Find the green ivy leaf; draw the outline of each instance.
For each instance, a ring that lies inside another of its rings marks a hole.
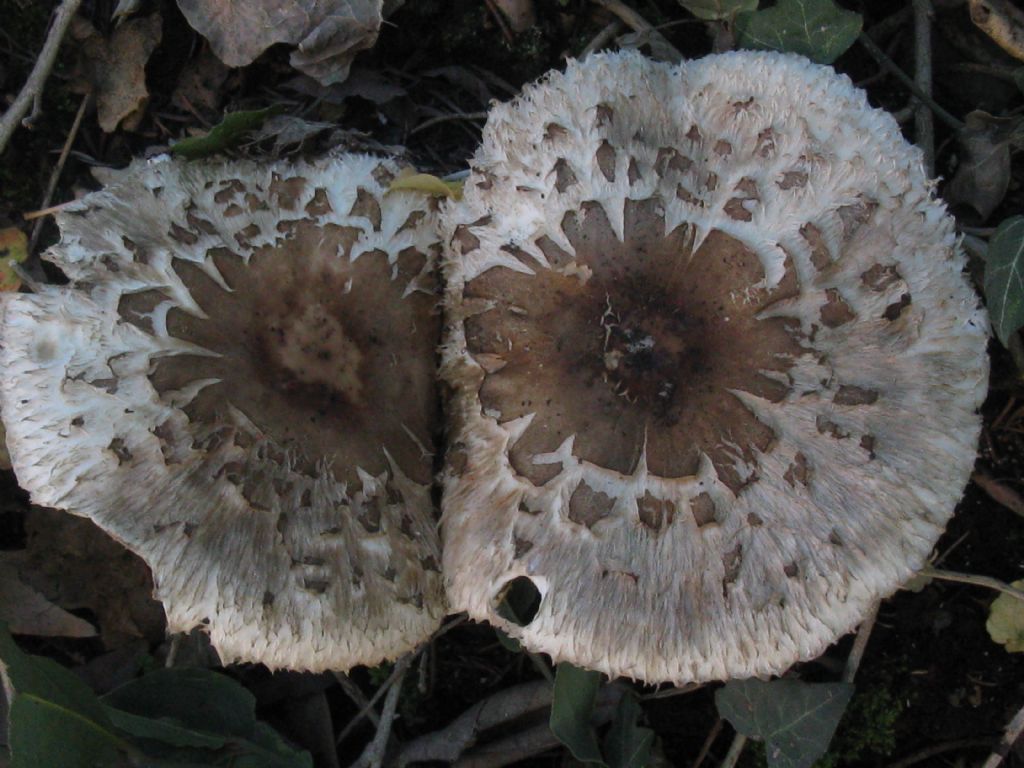
[[[809,768],[817,758],[824,754],[855,688],[849,683],[810,684],[788,679],[766,682],[750,679],[731,681],[715,693],[715,700],[720,716],[729,721],[740,734],[765,741],[769,768]]]
[[[863,22],[860,14],[842,9],[832,0],[780,0],[774,7],[738,15],[736,23],[737,39],[741,47],[774,50],[801,54],[819,63],[831,64],[854,43],[861,31]]]
[[[1024,652],[1024,602],[1009,594],[1000,594],[993,602],[990,607],[986,628],[992,640],[1005,646],[1007,651],[1013,653]],[[1017,580],[1010,585],[1016,588],[1024,590],[1024,580]]]
[[[698,18],[706,21],[734,19],[738,13],[756,11],[758,4],[758,0],[679,0],[680,5]]]
[[[229,765],[249,768],[312,768],[311,755],[289,748],[272,729],[258,722],[255,716],[255,700],[251,693],[226,675],[203,669],[174,668],[158,670],[125,684],[103,697],[108,715],[116,726],[140,741],[148,754],[179,759],[185,758],[210,765]]]
[[[597,695],[601,682],[601,673],[582,669],[567,663],[559,663],[556,669],[549,728],[580,762],[604,765],[596,735],[591,723]]]
[[[642,710],[635,694],[628,692],[619,701],[614,720],[604,740],[604,753],[608,768],[644,768],[648,763],[655,740],[654,731],[639,724],[642,714]]]
[[[280,112],[281,107],[273,106],[262,110],[242,111],[226,114],[220,123],[209,131],[205,136],[193,137],[180,140],[171,147],[170,151],[189,160],[201,159],[238,146],[248,133],[259,127],[269,117]]]
[[[25,654],[16,644],[4,624],[0,624],[0,660],[4,677],[15,693],[10,711],[9,738],[11,754],[11,768],[39,768],[43,766],[61,766],[65,768],[94,768],[98,766],[114,767],[127,764],[123,756],[135,750],[116,733],[99,701],[84,682],[52,660]]]
[[[994,330],[1002,343],[1008,346],[1011,338],[1024,324],[1024,216],[1015,216],[1002,222],[990,240],[984,275],[984,288],[990,316]]]

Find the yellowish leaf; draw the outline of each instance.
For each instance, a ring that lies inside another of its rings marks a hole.
[[[401,175],[391,183],[388,191],[415,191],[438,197],[450,197],[459,201],[462,197],[463,181],[445,181],[436,176],[428,174],[414,172]]]
[[[14,265],[26,261],[28,240],[24,232],[16,227],[0,228],[0,291],[17,291],[21,285],[21,281],[15,270]]]
[[[991,605],[986,628],[991,638],[996,642],[1005,646],[1007,651],[1014,653],[1024,652],[1024,601],[1009,594],[1001,594]],[[1010,585],[1018,589],[1024,589],[1024,579],[1014,582]]]

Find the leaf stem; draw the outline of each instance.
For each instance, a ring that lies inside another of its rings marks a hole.
[[[984,587],[998,591],[1011,596],[1024,602],[1024,591],[1023,591],[992,577],[951,571],[926,566],[919,571],[919,575],[930,578]]]

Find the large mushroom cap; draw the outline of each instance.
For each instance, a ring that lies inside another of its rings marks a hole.
[[[629,54],[592,57],[544,80],[491,114],[462,201],[443,214],[450,244],[443,377],[452,386],[454,423],[443,501],[444,569],[451,607],[500,625],[530,648],[613,675],[679,682],[770,674],[818,654],[921,566],[959,499],[973,463],[987,376],[985,316],[964,277],[952,225],[893,118],[870,106],[846,78],[795,56],[735,52],[669,67]],[[508,586],[527,578],[541,597],[536,614],[518,626],[498,612]]]
[[[436,427],[435,351],[440,325],[433,271],[437,249],[436,216],[427,197],[410,193],[384,194],[398,167],[391,161],[351,154],[310,162],[187,164],[165,160],[134,165],[116,184],[66,208],[59,216],[63,241],[47,254],[72,282],[2,299],[2,410],[15,471],[35,502],[89,517],[147,561],[173,631],[205,626],[222,658],[300,669],[342,669],[400,655],[430,634],[443,616],[439,547],[430,495],[432,444]]]

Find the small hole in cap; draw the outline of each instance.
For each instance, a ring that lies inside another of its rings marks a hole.
[[[504,584],[498,591],[493,602],[493,608],[498,615],[516,625],[522,627],[528,626],[534,619],[540,607],[542,595],[532,580],[524,576],[519,576]]]

